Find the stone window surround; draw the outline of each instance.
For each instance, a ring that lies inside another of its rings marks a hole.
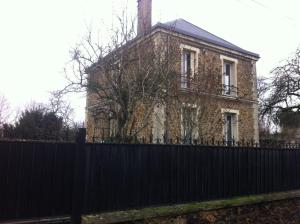
[[[237,68],[238,60],[236,58],[228,57],[230,56],[220,55],[221,65],[222,85],[223,88],[224,84],[224,80],[223,76],[225,71],[224,70],[224,62],[228,62],[232,64],[232,72],[231,77],[232,83],[235,88],[237,88]],[[224,96],[233,97],[237,97],[237,92],[232,93],[229,95],[224,94],[223,89],[222,91],[222,95]]]
[[[183,121],[183,110],[182,108],[185,107],[189,107],[198,109],[196,111],[196,122],[198,125],[198,118],[199,110],[199,106],[198,106],[195,104],[186,103],[182,103],[182,105],[180,112],[181,112],[180,115],[180,122],[181,132],[181,136],[182,138],[184,134]],[[195,128],[195,132],[194,134],[196,140],[199,136],[198,127]]]
[[[184,44],[180,44],[181,56],[181,71],[182,73],[183,61],[183,54],[184,50],[194,52],[195,54],[195,58],[194,65],[192,69],[193,69],[191,73],[192,78],[196,72],[197,70],[198,72],[198,58],[200,53],[200,49],[189,45]]]
[[[234,128],[235,140],[235,141],[239,141],[239,110],[224,108],[222,108],[221,111],[222,116],[222,120],[224,120],[224,114],[228,113],[230,114],[234,114],[236,117],[236,124]],[[225,125],[223,125],[223,136],[225,136]]]
[[[165,123],[166,119],[165,114],[165,109],[166,111],[165,105],[161,104],[158,104],[154,106],[153,115],[153,124],[152,129],[153,143],[157,143],[157,141],[162,142],[163,142],[163,138],[165,133]]]

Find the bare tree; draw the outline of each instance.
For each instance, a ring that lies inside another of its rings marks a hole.
[[[3,124],[8,123],[8,121],[10,114],[10,109],[9,104],[6,98],[2,95],[1,97],[0,95],[0,128],[2,128]]]
[[[56,116],[60,117],[63,121],[64,126],[74,125],[73,124],[73,119],[72,117],[73,113],[73,109],[71,106],[70,102],[69,102],[63,98],[66,96],[59,91],[54,91],[50,93],[50,95],[49,102],[47,106],[48,110],[53,113],[57,115]]]
[[[296,50],[294,55],[284,61],[271,72],[272,76],[268,79],[264,78],[260,79],[258,83],[259,97],[260,126],[261,136],[269,139],[271,138],[275,140],[294,140],[300,126],[300,48]]]
[[[272,126],[272,117],[267,115],[265,111],[265,100],[268,90],[269,92],[270,87],[270,83],[272,80],[268,78],[264,77],[258,77],[257,82],[257,90],[259,114],[259,130],[260,134],[259,134],[261,139],[265,139],[269,137],[271,132]]]
[[[260,103],[261,101],[260,110],[262,116],[269,116],[273,122],[278,123],[278,113],[284,110],[291,110],[295,112],[300,112],[300,49],[297,50],[294,56],[287,60],[281,65],[275,68],[272,72],[272,77],[270,81],[266,80],[262,82],[261,86]]]
[[[198,64],[193,66],[192,71],[187,71],[191,74],[186,75],[189,78],[185,79],[185,74],[180,74],[179,77],[181,86],[176,91],[172,106],[172,111],[176,114],[173,118],[173,122],[177,121],[181,122],[181,127],[176,128],[182,132],[177,134],[177,137],[181,138],[181,142],[185,142],[198,141],[202,139],[216,139],[220,140],[223,137],[218,135],[223,131],[218,129],[223,127],[223,121],[221,117],[219,117],[219,111],[213,109],[216,108],[212,105],[214,102],[214,96],[221,93],[222,89],[219,78],[216,74],[221,74],[220,67],[216,58],[208,56],[203,50],[198,56],[200,59]],[[207,117],[213,117],[215,118],[208,121]]]
[[[173,53],[173,47],[170,42],[168,35],[162,36],[158,38],[149,37],[145,38],[136,37],[134,25],[134,21],[128,19],[125,12],[119,19],[119,24],[115,28],[110,30],[109,43],[98,38],[94,39],[92,31],[89,31],[87,36],[71,52],[72,59],[68,65],[66,71],[68,76],[69,84],[62,92],[87,92],[87,112],[89,116],[93,118],[93,124],[106,120],[111,120],[115,127],[115,136],[123,140],[130,139],[137,136],[141,132],[149,127],[149,123],[155,106],[159,104],[164,104],[172,91],[168,91],[171,87],[172,83],[172,79],[177,78],[174,74],[174,66],[170,63],[178,52]]]

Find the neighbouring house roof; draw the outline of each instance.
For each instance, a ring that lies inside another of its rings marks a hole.
[[[245,50],[209,32],[185,20],[180,18],[175,20],[164,23],[157,23],[153,28],[159,27],[167,29],[170,29],[176,32],[189,36],[193,37],[206,42],[209,43],[232,50],[248,55],[258,58],[259,58],[259,55],[255,53]]]

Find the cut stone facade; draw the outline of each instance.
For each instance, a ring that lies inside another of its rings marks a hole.
[[[258,121],[256,83],[256,70],[255,66],[258,56],[237,51],[206,42],[193,37],[159,27],[154,27],[149,35],[154,42],[162,42],[166,40],[171,44],[177,53],[177,59],[171,62],[178,74],[182,74],[177,78],[176,98],[168,100],[163,107],[163,117],[158,118],[157,114],[162,115],[162,111],[154,113],[150,116],[152,120],[147,127],[142,129],[137,135],[138,138],[142,138],[146,142],[161,142],[165,138],[174,141],[182,141],[184,133],[188,133],[192,140],[207,139],[213,139],[217,141],[225,140],[228,136],[228,132],[231,131],[231,137],[236,141],[253,141],[258,142],[259,138],[258,133]],[[92,141],[93,137],[106,138],[112,134],[112,125],[107,116],[101,118],[93,117],[87,112],[87,132],[88,140]],[[145,112],[142,105],[134,109],[136,125],[139,125],[141,115]],[[195,117],[193,121],[189,122],[183,115],[184,108],[190,108],[195,108],[186,111],[194,111]],[[189,73],[189,77],[182,77],[183,70],[187,65],[186,60],[188,60],[188,66],[193,67]],[[93,97],[88,94],[87,101],[87,111],[89,108]],[[224,77],[227,68],[231,73],[227,81]],[[226,86],[224,82],[230,82],[230,86]],[[183,58],[184,51],[188,52]],[[224,91],[231,91],[229,94]],[[228,126],[226,122],[230,122]]]

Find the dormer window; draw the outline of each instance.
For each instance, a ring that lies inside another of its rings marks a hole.
[[[181,88],[185,89],[191,87],[191,82],[197,70],[198,66],[198,59],[199,49],[190,46],[184,45],[183,44],[179,47],[181,47],[181,74],[180,83]]]

